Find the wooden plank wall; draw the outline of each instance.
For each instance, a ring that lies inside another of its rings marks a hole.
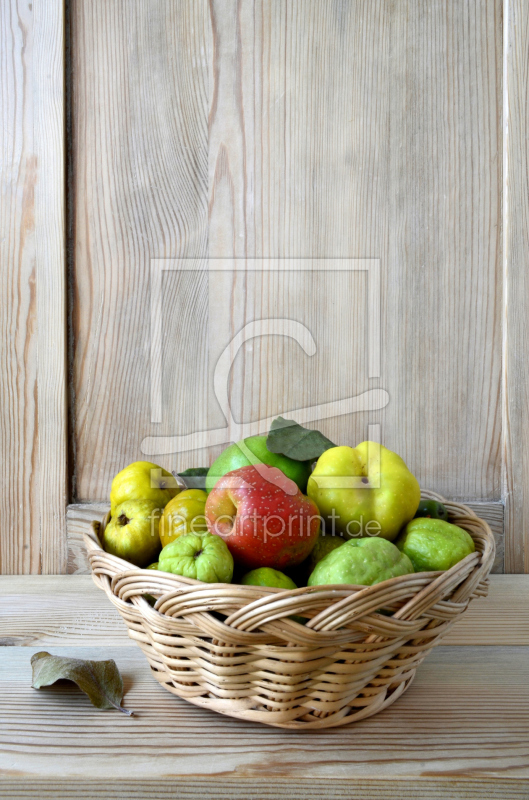
[[[505,570],[529,571],[525,370],[526,353],[527,155],[527,77],[529,14],[520,0],[423,3],[418,0],[360,2],[218,0],[175,3],[164,0],[70,0],[71,21],[72,218],[70,442],[71,464],[66,459],[63,114],[63,9],[56,0],[8,0],[0,13],[2,115],[1,238],[3,346],[0,355],[2,478],[0,572],[62,572],[67,566],[64,513],[70,469],[73,503],[105,500],[113,473],[140,456],[143,438],[222,427],[226,422],[213,391],[212,374],[218,355],[245,323],[254,319],[287,317],[307,325],[318,345],[315,356],[303,355],[297,342],[273,335],[246,343],[235,359],[228,389],[235,419],[247,421],[379,387],[387,390],[391,399],[384,411],[356,413],[323,421],[317,425],[333,440],[353,442],[366,438],[367,422],[381,422],[383,442],[401,453],[422,482],[452,498],[505,506]],[[382,274],[381,377],[367,377],[365,274],[207,273],[168,271],[163,275],[163,421],[151,422],[150,371],[150,263],[153,258],[192,258],[201,267],[207,257],[235,256],[264,258],[380,258]],[[170,468],[209,463],[217,451],[213,449],[154,458]]]
[[[71,4],[73,56],[73,142],[75,166],[73,196],[75,212],[72,328],[73,334],[73,383],[72,404],[75,465],[75,499],[97,500],[107,497],[110,477],[129,462],[141,458],[140,443],[156,426],[150,424],[150,259],[174,256],[204,256],[207,252],[208,31],[209,14],[206,2],[169,2],[165,0],[76,0]],[[207,364],[202,365],[200,355],[204,350],[208,316],[207,283],[197,283],[195,275],[170,274],[165,278],[164,333],[171,345],[165,354],[166,389],[176,404],[160,433],[169,433],[192,426],[207,393]]]
[[[382,361],[380,379],[368,379],[365,352],[365,286],[361,275],[286,276],[210,276],[210,327],[215,316],[209,356],[213,363],[234,334],[250,319],[287,316],[303,322],[313,333],[319,352],[312,358],[301,355],[298,344],[267,337],[248,344],[235,364],[233,375],[236,418],[257,419],[315,402],[333,401],[370,388],[386,388],[391,398],[385,411],[342,416],[322,422],[320,428],[335,442],[356,443],[366,438],[367,423],[381,421],[383,442],[402,455],[423,484],[456,499],[499,500],[501,492],[501,330],[500,189],[502,25],[500,3],[334,2],[212,3],[213,79],[210,118],[210,256],[372,257],[382,259]]]
[[[270,3],[257,0],[179,3],[74,0],[73,7],[75,54],[74,77],[76,250],[74,280],[74,422],[76,500],[104,500],[114,472],[141,455],[142,438],[220,427],[226,423],[212,390],[212,372],[218,356],[243,325],[254,319],[287,317],[306,324],[317,342],[316,356],[303,355],[296,341],[270,336],[247,343],[235,360],[230,387],[235,419],[248,421],[380,387],[388,390],[391,402],[383,412],[351,414],[323,421],[320,426],[334,441],[355,442],[366,438],[368,421],[381,421],[383,442],[403,455],[424,484],[454,498],[493,501],[501,496],[501,266],[500,251],[502,22],[500,3],[346,2],[329,4],[319,0]],[[163,276],[163,422],[151,423],[149,386],[150,350],[149,260],[154,257],[207,256],[381,258],[382,275],[382,362],[380,378],[368,378],[365,350],[365,276],[360,273],[309,275],[267,273],[207,274],[172,271]],[[157,459],[170,468],[208,463],[214,450]]]
[[[504,243],[503,260],[505,293],[504,298],[503,338],[504,346],[503,403],[503,492],[505,500],[505,572],[529,572],[529,397],[527,387],[529,348],[528,313],[529,305],[529,277],[527,273],[529,258],[529,155],[528,134],[529,110],[529,6],[522,0],[508,0],[505,5],[504,116],[504,186]]]
[[[66,571],[65,515],[67,499],[65,348],[66,294],[64,223],[64,79],[63,62],[64,40],[63,3],[58,0],[10,0],[0,4],[0,111],[1,115],[0,230],[1,296],[0,319],[3,340],[0,350],[0,573],[56,573]]]

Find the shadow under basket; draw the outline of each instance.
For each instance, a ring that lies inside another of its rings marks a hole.
[[[420,663],[466,610],[473,598],[487,595],[489,573],[494,560],[495,546],[490,527],[465,505],[447,501],[433,492],[423,492],[423,498],[439,500],[447,507],[450,521],[470,532],[477,550],[446,572],[425,572],[397,577],[369,587],[346,585],[322,586],[289,590],[231,584],[208,584],[162,572],[137,568],[103,550],[99,537],[109,518],[93,524],[85,539],[95,583],[104,590],[125,621],[131,638],[143,649],[156,679],[170,692],[194,704],[229,716],[295,730],[320,729],[352,723],[378,713],[399,698],[410,684]],[[154,608],[145,598],[146,594],[157,599]],[[293,615],[306,618],[305,625],[293,619]]]

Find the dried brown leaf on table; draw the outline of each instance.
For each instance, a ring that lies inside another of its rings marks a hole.
[[[38,689],[42,687],[51,685],[60,680],[67,680],[72,681],[87,695],[94,706],[101,709],[107,709],[114,708],[129,716],[133,715],[133,711],[128,711],[121,706],[124,691],[122,679],[116,664],[113,660],[99,661],[93,661],[52,655],[44,651],[32,655],[31,662],[33,672],[32,679],[32,687]]]

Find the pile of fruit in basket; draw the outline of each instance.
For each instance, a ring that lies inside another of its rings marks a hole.
[[[434,500],[422,500],[418,482],[399,455],[374,442],[363,442],[356,447],[336,446],[321,434],[278,417],[267,436],[252,436],[226,448],[209,468],[190,469],[176,476],[153,463],[141,461],[129,465],[115,476],[111,489],[111,517],[101,537],[105,550],[140,567],[146,567],[211,583],[236,583],[292,589],[306,585],[338,584],[371,585],[406,573],[447,570],[476,550],[470,533],[448,522],[446,507]],[[205,479],[205,490],[187,487]]]

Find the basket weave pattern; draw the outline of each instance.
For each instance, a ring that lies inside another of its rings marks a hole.
[[[103,551],[99,540],[100,526],[96,521],[85,538],[94,580],[119,610],[133,638],[144,651],[156,679],[169,691],[193,703],[227,715],[290,729],[316,729],[347,724],[371,716],[394,702],[409,686],[419,664],[465,611],[472,597],[487,595],[487,579],[494,560],[494,539],[489,527],[466,506],[448,501],[431,492],[423,492],[423,497],[444,502],[451,521],[470,532],[477,550],[446,572],[418,573],[397,577],[366,588],[346,585],[307,587],[289,591],[264,587],[205,583],[175,575],[132,567],[129,563]],[[154,609],[143,597],[147,593],[157,599]],[[308,618],[305,625],[291,619],[293,614]]]

